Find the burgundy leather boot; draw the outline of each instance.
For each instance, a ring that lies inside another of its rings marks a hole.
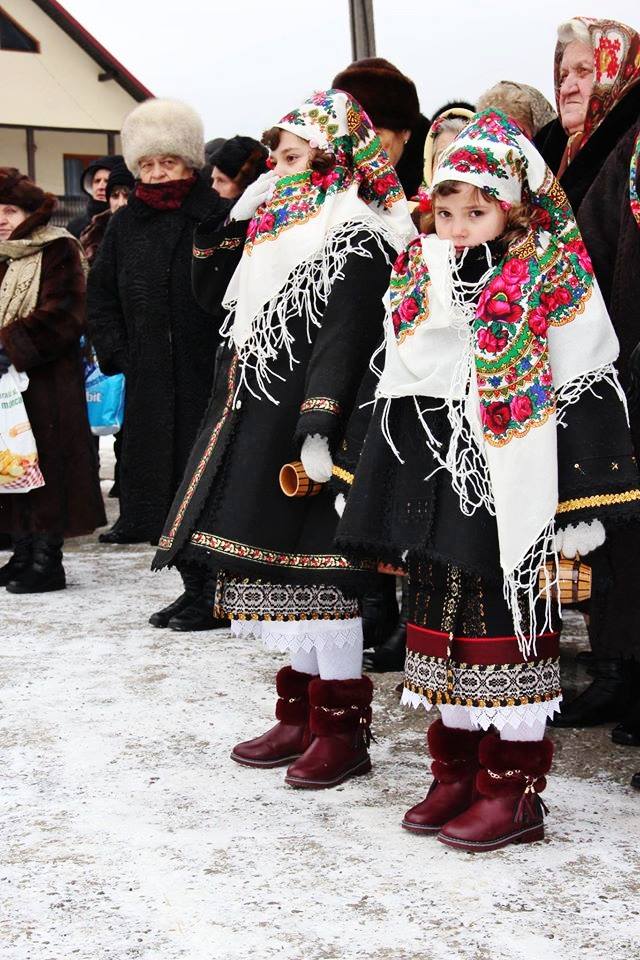
[[[437,833],[445,824],[468,808],[475,798],[475,779],[479,767],[478,752],[480,742],[485,734],[482,730],[470,731],[446,727],[439,718],[428,728],[427,741],[433,761],[431,768],[434,780],[425,799],[407,811],[401,825],[406,829],[415,833],[430,834]]]
[[[544,839],[543,815],[548,811],[539,795],[546,787],[545,776],[550,768],[553,755],[553,743],[548,739],[531,742],[516,742],[500,740],[498,736],[489,733],[481,742],[479,752],[480,768],[476,780],[478,798],[465,812],[448,822],[439,833],[437,839],[446,845],[471,852],[493,851],[512,843],[528,843]]]
[[[276,686],[278,697],[275,714],[278,722],[264,734],[256,738],[236,745],[231,753],[231,759],[243,765],[253,767],[271,768],[287,764],[304,753],[310,741],[309,726],[309,709],[308,688],[314,676],[296,671],[290,665],[279,670],[276,676]]]
[[[284,781],[295,788],[320,789],[336,786],[353,776],[367,773],[372,769],[368,749],[370,739],[371,704],[374,685],[368,677],[364,676],[358,679],[338,680],[314,679],[309,686],[311,743],[302,756],[289,767]]]

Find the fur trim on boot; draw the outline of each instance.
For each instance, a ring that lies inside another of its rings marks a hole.
[[[294,787],[309,789],[321,789],[335,786],[354,776],[370,772],[371,764],[367,748],[370,740],[371,706],[374,685],[367,676],[358,679],[332,680],[314,679],[309,686],[311,744],[302,756],[289,767],[285,782]]]
[[[232,760],[244,766],[270,768],[288,764],[303,754],[310,742],[308,688],[314,680],[313,676],[296,671],[292,667],[288,666],[281,669],[276,676],[276,688],[279,698],[276,704],[276,717],[278,722],[263,735],[235,746],[230,756]]]
[[[470,731],[447,727],[439,719],[432,723],[427,732],[427,741],[433,760],[431,767],[434,779],[425,799],[407,811],[401,825],[409,831],[424,834],[437,833],[445,823],[457,816],[469,807],[475,798],[475,779],[478,768],[478,750],[484,731]]]
[[[490,733],[481,741],[479,753],[481,768],[475,781],[479,797],[464,813],[447,823],[438,835],[438,840],[450,846],[472,852],[485,852],[499,849],[511,843],[526,843],[544,839],[543,815],[548,811],[539,794],[546,788],[546,775],[550,768],[553,756],[553,743],[546,738],[541,741],[505,741]]]

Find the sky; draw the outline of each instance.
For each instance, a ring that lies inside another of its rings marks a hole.
[[[329,86],[334,75],[352,61],[347,0],[270,0],[269,4],[254,0],[177,0],[170,4],[137,3],[127,0],[62,0],[68,11],[157,96],[172,96],[189,102],[202,114],[207,138],[237,134],[258,135],[314,91]],[[640,5],[634,0],[533,0],[523,4],[498,0],[374,0],[376,54],[391,61],[415,81],[423,110],[428,115],[444,101],[459,98],[472,100],[500,79],[516,80],[537,86],[553,103],[553,56],[557,24],[578,14],[622,20],[640,31]]]

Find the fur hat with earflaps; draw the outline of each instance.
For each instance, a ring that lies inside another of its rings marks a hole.
[[[144,157],[159,155],[168,155],[180,157],[188,166],[198,170],[205,164],[204,147],[204,130],[202,121],[198,113],[188,105],[178,100],[154,98],[141,103],[125,119],[121,131],[122,147],[125,163],[135,176],[139,176],[139,162]]]
[[[56,197],[40,188],[28,177],[15,168],[9,167],[0,167],[0,204],[13,205],[26,211],[29,215],[16,229],[10,239],[19,239],[27,236],[36,227],[48,223],[57,202]]]

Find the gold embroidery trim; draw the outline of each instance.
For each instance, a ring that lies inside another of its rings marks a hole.
[[[341,480],[350,485],[352,485],[355,479],[354,474],[349,472],[341,467],[334,465],[332,468],[332,474]]]
[[[313,412],[318,411],[330,413],[337,416],[340,415],[341,409],[339,403],[332,398],[322,397],[313,397],[305,400],[300,407],[300,413]]]
[[[640,488],[620,493],[602,494],[560,502],[556,512],[559,514],[581,509],[586,509],[592,507],[600,507],[632,502],[640,500]]]
[[[244,243],[244,238],[226,238],[209,248],[199,248],[194,245],[193,250],[193,257],[197,259],[204,259],[209,257],[218,251],[228,249],[236,249]]]

